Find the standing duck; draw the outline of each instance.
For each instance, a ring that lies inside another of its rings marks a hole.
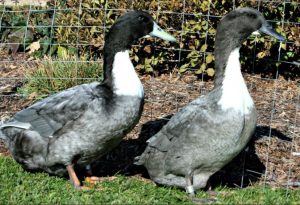
[[[0,127],[0,136],[6,143],[14,159],[26,169],[31,170],[43,170],[51,174],[62,175],[68,173],[71,181],[75,187],[80,187],[80,182],[74,170],[74,166],[85,166],[104,155],[117,146],[124,136],[136,125],[140,118],[143,107],[144,97],[143,87],[129,58],[129,50],[132,44],[140,38],[148,35],[158,37],[168,41],[177,41],[174,37],[163,31],[148,13],[141,11],[131,11],[120,17],[111,28],[106,37],[104,49],[104,82],[96,82],[76,86],[58,93],[38,102],[31,106],[19,112],[11,119]]]
[[[241,8],[233,11],[226,15],[218,24],[215,45],[215,62],[216,76],[213,90],[209,93],[196,99],[176,113],[164,127],[155,135],[148,140],[148,146],[142,155],[138,157],[136,164],[145,166],[150,176],[155,182],[160,184],[185,188],[188,193],[193,196],[195,190],[205,187],[209,178],[212,175],[233,159],[246,145],[255,130],[257,117],[255,105],[248,91],[241,72],[239,57],[239,49],[244,40],[254,31],[259,31],[274,37],[280,40],[285,40],[282,36],[274,31],[259,11],[249,8]]]

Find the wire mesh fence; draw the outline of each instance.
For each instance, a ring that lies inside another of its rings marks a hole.
[[[269,38],[250,37],[246,46],[241,51],[244,76],[258,111],[258,126],[254,137],[245,150],[231,163],[215,175],[214,179],[235,186],[244,187],[253,183],[276,186],[286,186],[287,190],[300,186],[300,153],[299,74],[300,21],[299,14],[299,1],[215,1],[173,0],[143,2],[135,0],[121,1],[103,0],[87,1],[48,1],[36,1],[27,2],[2,0],[0,8],[1,55],[0,60],[0,117],[3,122],[16,112],[29,105],[35,100],[50,94],[56,90],[47,91],[45,95],[35,92],[20,91],[23,85],[34,78],[38,80],[46,79],[47,83],[60,85],[65,82],[73,81],[70,85],[83,83],[101,79],[100,71],[96,69],[90,72],[99,72],[99,75],[79,75],[82,66],[90,67],[94,65],[101,67],[102,61],[101,51],[103,47],[105,34],[117,17],[128,10],[142,9],[147,11],[169,32],[177,37],[179,45],[170,45],[157,40],[144,40],[133,47],[132,59],[139,70],[145,87],[146,101],[143,115],[137,127],[127,136],[127,140],[136,139],[143,134],[151,135],[160,119],[165,119],[192,100],[210,91],[214,85],[208,75],[207,68],[214,66],[207,62],[207,57],[213,53],[213,46],[217,22],[230,10],[242,6],[249,6],[260,10],[271,24],[276,26],[277,30],[286,34],[287,41],[281,44]],[[33,72],[47,64],[53,65],[59,63],[78,74],[74,76],[63,69],[61,75],[28,75],[28,70]],[[149,65],[141,58],[150,59],[153,54],[157,62],[149,60]],[[130,155],[127,147],[122,147],[123,156]],[[276,16],[269,12],[276,8]],[[189,62],[197,60],[196,66]],[[146,73],[149,68],[152,76]],[[114,151],[111,155],[120,156]],[[144,53],[137,52],[144,49]],[[200,70],[203,64],[205,69]],[[146,52],[144,47],[148,44]],[[156,73],[158,67],[160,72]]]

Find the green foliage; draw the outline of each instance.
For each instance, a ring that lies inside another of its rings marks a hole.
[[[67,57],[69,58],[64,58],[63,57],[64,61],[53,61],[49,59],[41,63],[37,68],[29,70],[25,74],[26,81],[23,87],[19,89],[19,93],[30,97],[36,99],[45,97],[55,92],[61,91],[79,84],[87,83],[92,82],[99,79],[102,74],[102,67],[97,63],[76,62],[73,58]],[[65,54],[62,54],[68,51],[63,51],[63,47],[57,49],[62,52],[61,56]]]
[[[58,47],[71,48],[76,48],[77,55],[85,52],[89,60],[100,56],[104,43],[105,33],[118,17],[129,9],[140,9],[152,11],[151,14],[161,26],[178,38],[180,48],[184,51],[178,51],[178,47],[157,39],[143,39],[138,43],[154,45],[150,52],[146,52],[142,49],[133,49],[132,55],[137,69],[143,73],[164,72],[169,72],[173,69],[177,69],[181,73],[192,71],[196,74],[205,74],[213,76],[214,58],[210,61],[205,58],[214,52],[214,41],[217,24],[224,15],[233,9],[233,1],[226,1],[206,0],[202,1],[194,0],[186,1],[184,5],[182,0],[162,1],[154,1],[126,0],[122,1],[108,0],[85,0],[81,1],[73,0],[52,0],[48,3],[48,7],[57,9],[54,16],[53,10],[32,12],[29,19],[30,31],[34,37],[24,41],[24,29],[20,36],[21,42],[27,42],[25,48],[31,43],[39,40],[41,48],[33,53],[33,57],[40,57],[46,54],[58,56]],[[295,14],[300,12],[297,0],[293,0],[286,3],[279,1],[270,2],[248,1],[235,1],[235,7],[249,7],[260,8],[264,15],[279,32],[286,36],[288,42],[281,46],[279,59],[288,62],[300,62],[300,49],[299,27],[300,17]],[[242,64],[245,71],[252,72],[254,67],[258,68],[265,67],[266,62],[278,61],[278,53],[279,43],[273,38],[262,36],[251,36],[243,46]],[[2,25],[18,25],[25,28],[28,18],[28,13],[24,12],[16,13],[4,13]],[[293,76],[298,74],[291,72],[296,68],[281,62],[265,72],[275,73],[277,67],[280,71],[288,69]],[[2,39],[7,39],[7,34],[17,32],[13,29],[8,32],[2,29]],[[25,9],[20,7],[10,10],[20,10]],[[173,62],[180,61],[180,65]],[[282,25],[283,18],[285,23]]]
[[[35,41],[41,40],[40,41],[43,45],[42,50],[44,55],[47,51],[50,43],[54,43],[50,39],[50,33],[51,17],[52,11],[39,11],[29,12],[29,8],[26,6],[19,7],[0,7],[3,11],[1,21],[0,31],[1,41],[4,42],[4,45],[7,45],[8,49],[14,54],[18,51],[24,52],[29,45]],[[32,10],[37,9],[41,9],[39,8],[32,8]]]
[[[98,183],[90,190],[83,191],[74,189],[67,179],[51,176],[45,173],[30,173],[23,170],[20,165],[15,162],[11,157],[5,157],[0,155],[0,182],[1,186],[0,197],[0,204],[92,204],[194,204],[184,191],[170,187],[159,187],[152,183],[143,181],[138,177],[126,177],[117,175],[112,179],[108,179]],[[237,188],[232,189],[224,187],[219,187],[214,190],[219,194],[213,197],[217,200],[215,204],[299,204],[300,200],[300,191],[283,188],[272,189],[268,187],[264,187],[256,185],[249,188],[245,188],[241,189]],[[198,191],[196,198],[212,198],[205,191]]]

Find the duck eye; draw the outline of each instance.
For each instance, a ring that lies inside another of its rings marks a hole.
[[[142,22],[146,21],[146,18],[143,16],[138,16],[138,21]]]
[[[253,19],[254,19],[258,16],[252,13],[248,13],[247,16]]]

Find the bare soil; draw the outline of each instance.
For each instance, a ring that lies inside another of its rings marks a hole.
[[[249,90],[254,100],[258,113],[258,120],[256,132],[246,148],[230,163],[220,171],[213,176],[210,181],[210,186],[226,185],[232,187],[244,187],[255,183],[268,184],[274,187],[283,187],[288,185],[292,188],[297,188],[296,182],[300,182],[300,156],[293,156],[293,152],[300,152],[300,128],[299,123],[300,119],[299,104],[299,86],[297,81],[287,80],[279,76],[278,80],[268,79],[264,79],[257,75],[244,74]],[[201,95],[204,95],[212,89],[213,85],[211,81],[203,82],[193,75],[188,73],[180,78],[173,74],[167,75],[162,75],[158,77],[142,76],[145,92],[145,104],[143,113],[139,123],[115,149],[107,155],[103,157],[92,165],[93,175],[100,176],[112,176],[117,173],[138,177],[142,176],[148,178],[147,173],[144,168],[132,165],[134,158],[142,153],[146,145],[146,140],[157,132],[167,122],[168,116],[173,114],[189,102]],[[24,71],[28,65],[12,63],[0,63],[0,75],[2,79],[0,82],[0,120],[4,121],[18,111],[23,109],[33,103],[32,100],[22,98],[16,95],[16,89],[22,85],[22,80],[16,78],[24,76]],[[5,147],[3,142],[0,142],[0,154],[9,155],[8,151]]]

